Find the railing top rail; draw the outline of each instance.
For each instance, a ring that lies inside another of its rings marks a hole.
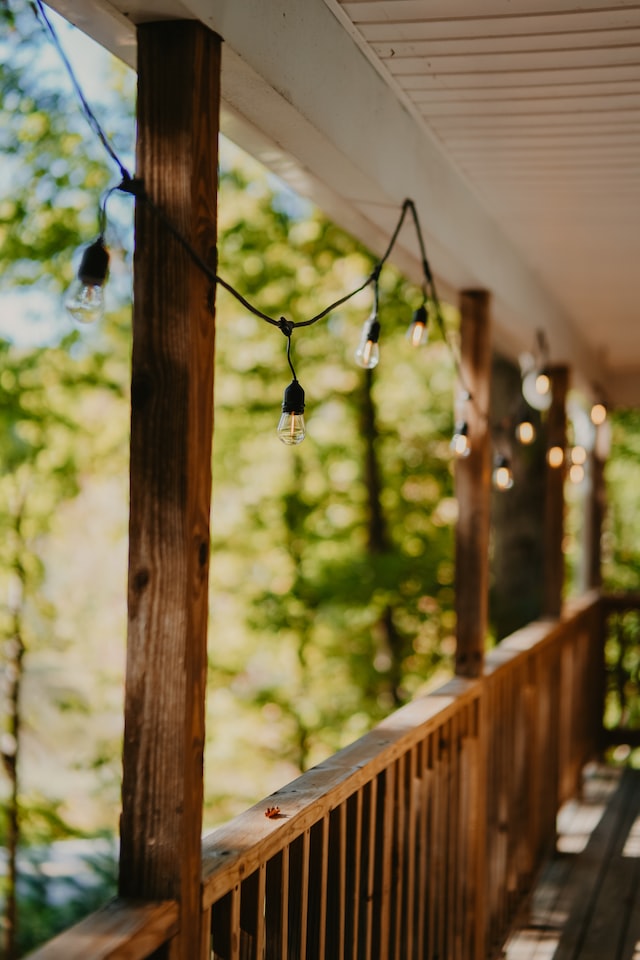
[[[300,776],[228,823],[216,829],[203,840],[203,905],[205,909],[263,863],[288,845],[364,785],[374,780],[376,776],[417,743],[439,728],[463,705],[479,697],[480,685],[478,681],[454,678],[436,690],[419,697],[393,713],[361,738]],[[279,807],[281,813],[272,819],[264,815],[268,807]]]
[[[454,678],[440,688],[420,697],[393,713],[367,734],[208,835],[203,839],[203,905],[205,909],[283,849],[364,785],[374,780],[377,775],[418,742],[440,727],[465,704],[480,696],[482,681]],[[569,628],[576,618],[593,610],[599,601],[599,594],[594,591],[566,605],[560,620],[537,621],[511,635],[487,656],[485,675],[490,675],[551,642]],[[268,807],[278,807],[281,812],[272,819],[264,815]]]
[[[627,593],[604,593],[602,599],[606,612],[625,610],[633,610],[640,609],[640,592],[631,592]]]
[[[208,907],[368,783],[417,744],[438,731],[459,712],[481,698],[483,677],[476,680],[456,678],[399,709],[367,734],[209,835],[203,842],[203,910]],[[109,960],[143,960],[172,938],[178,930],[179,912],[175,901],[147,902],[117,899],[29,955],[29,960]],[[601,601],[599,593],[593,592],[567,605],[560,620],[535,622],[510,636],[487,656],[485,678],[540,650],[574,628],[577,620],[594,612]],[[264,816],[268,806],[281,808],[275,819]],[[623,608],[636,605],[627,597],[619,599]]]
[[[116,957],[120,960],[144,960],[175,935],[178,929],[178,904],[174,901],[142,901],[115,899],[104,907],[28,955],[28,960],[104,960]]]
[[[591,591],[578,598],[565,603],[560,619],[541,619],[528,624],[507,637],[488,653],[485,659],[484,676],[491,675],[506,667],[521,656],[540,651],[544,647],[552,643],[573,626],[578,618],[592,613],[601,601],[598,591]]]

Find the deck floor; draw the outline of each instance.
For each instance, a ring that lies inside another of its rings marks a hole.
[[[594,766],[586,770],[582,797],[565,805],[558,818],[558,839],[556,853],[543,869],[525,915],[505,946],[503,957],[511,960],[640,960],[640,770]]]

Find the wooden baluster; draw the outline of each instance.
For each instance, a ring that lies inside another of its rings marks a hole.
[[[363,849],[363,792],[361,788],[347,800],[347,808],[346,839],[347,843],[346,880],[347,895],[345,925],[345,956],[350,960],[358,960],[361,955],[359,948],[359,919],[363,896],[362,875]]]

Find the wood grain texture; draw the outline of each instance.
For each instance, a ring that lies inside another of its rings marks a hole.
[[[121,895],[178,899],[181,905],[181,929],[176,956],[194,960],[200,954],[200,888],[202,793],[210,513],[214,320],[208,303],[209,284],[159,218],[143,203],[138,203],[136,217],[132,379],[131,484],[127,664],[120,889]],[[138,31],[138,131],[137,172],[144,180],[147,194],[213,268],[215,264],[220,39],[194,22],[144,24]]]
[[[220,918],[215,957],[224,960],[233,959],[229,898],[238,885],[248,905],[239,914],[264,917],[268,955],[280,958],[287,942],[290,958],[301,954],[304,903],[307,899],[306,950],[308,960],[332,958],[403,960],[409,954],[479,960],[497,951],[526,895],[543,853],[555,836],[555,816],[564,791],[575,786],[575,773],[597,746],[597,726],[590,718],[601,654],[600,600],[594,593],[566,607],[562,620],[529,625],[488,653],[482,679],[459,678],[390,716],[377,728],[205,839],[204,900]],[[256,900],[251,878],[266,868],[267,886]],[[264,808],[278,804],[283,816],[275,822],[264,817]],[[283,866],[289,856],[288,894]],[[242,927],[253,935],[255,921]]]
[[[476,678],[482,673],[488,616],[490,491],[491,477],[491,441],[488,418],[491,370],[490,323],[490,295],[485,291],[463,291],[460,298],[461,326],[461,364],[465,387],[471,392],[474,401],[466,404],[471,454],[465,459],[455,463],[455,484],[458,503],[458,519],[456,529],[456,581],[455,590],[457,625],[456,675]]]
[[[639,892],[640,888],[640,858],[638,854],[638,819],[640,812],[640,772],[629,769],[623,770],[593,765],[585,776],[580,797],[563,808],[558,819],[559,833],[556,850],[541,872],[533,894],[527,916],[523,917],[507,943],[503,956],[508,960],[541,960],[552,955],[557,960],[628,960],[635,956],[640,930]]]
[[[177,902],[145,902],[117,899],[29,955],[30,960],[102,960],[143,960],[160,947],[177,932],[179,912]]]

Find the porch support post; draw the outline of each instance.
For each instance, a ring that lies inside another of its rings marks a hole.
[[[563,545],[565,504],[564,499],[564,485],[566,473],[566,466],[564,455],[560,465],[554,466],[547,462],[546,469],[544,535],[543,596],[543,615],[556,618],[561,615],[565,570]],[[566,452],[567,438],[566,402],[569,380],[569,372],[566,366],[558,365],[550,368],[549,375],[551,380],[552,402],[548,412],[547,429],[547,448],[548,452],[557,447]]]
[[[601,561],[602,552],[601,547],[602,531],[606,508],[605,460],[601,455],[596,442],[596,448],[590,456],[591,486],[589,500],[587,507],[587,521],[586,544],[585,548],[587,565],[586,576],[586,588],[599,588],[602,584]]]
[[[208,303],[210,285],[160,219],[142,202],[137,202],[136,219],[132,383],[130,542],[128,596],[128,637],[119,890],[123,897],[178,900],[181,924],[170,956],[192,960],[201,956],[201,842],[205,690],[211,472],[214,319]],[[210,266],[215,268],[218,124],[219,120],[220,39],[197,22],[146,23],[138,30],[138,139],[136,172],[144,181],[147,193]]]
[[[457,623],[456,675],[475,678],[482,674],[487,629],[489,569],[488,558],[490,507],[491,441],[488,417],[490,394],[491,360],[490,333],[490,294],[483,290],[462,291],[460,298],[461,326],[461,363],[464,386],[470,390],[474,401],[467,403],[468,435],[471,447],[470,456],[455,463],[455,485],[458,504],[458,520],[456,530],[456,583],[455,587]]]

